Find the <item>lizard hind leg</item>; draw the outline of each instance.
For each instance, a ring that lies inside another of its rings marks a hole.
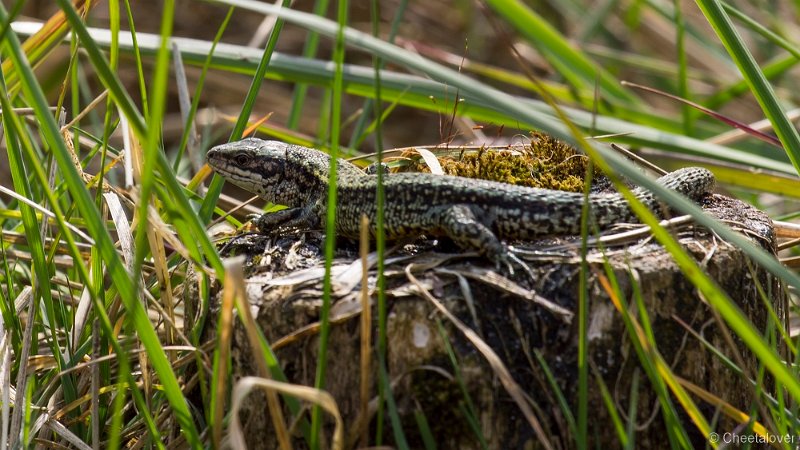
[[[439,211],[439,225],[446,235],[463,248],[474,249],[485,255],[500,265],[510,266],[511,259],[507,248],[497,237],[477,216],[486,214],[480,209],[470,205],[458,204],[446,207]]]

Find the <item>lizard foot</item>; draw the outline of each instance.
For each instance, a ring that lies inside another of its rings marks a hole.
[[[531,280],[531,281],[535,281],[535,276],[531,268],[521,259],[512,252],[510,250],[508,253],[508,258],[512,261],[520,266],[524,270]],[[513,267],[511,271],[512,276],[513,274]]]
[[[504,265],[508,270],[509,274],[514,275],[514,265],[520,266],[527,275],[533,280],[535,280],[535,276],[531,268],[521,259],[517,255],[513,253],[513,247],[508,247],[498,242],[499,246],[493,246],[487,254],[490,259],[495,262],[497,270],[501,270]]]
[[[459,204],[433,211],[437,223],[444,229],[447,235],[463,248],[474,248],[485,254],[488,258],[494,261],[498,270],[505,266],[510,274],[514,275],[514,264],[518,265],[534,280],[533,271],[502,242],[497,237],[492,231],[482,220],[490,219],[491,215],[474,206]]]

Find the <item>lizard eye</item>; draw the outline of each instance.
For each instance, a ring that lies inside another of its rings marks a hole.
[[[245,166],[250,162],[251,158],[248,154],[244,153],[240,153],[235,156],[235,160],[238,165],[241,166]]]

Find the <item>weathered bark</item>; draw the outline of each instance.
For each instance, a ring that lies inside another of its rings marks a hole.
[[[577,314],[570,321],[515,291],[515,283],[501,289],[490,272],[495,268],[481,258],[439,260],[427,252],[387,265],[388,307],[388,369],[404,432],[412,448],[423,446],[413,412],[422,411],[440,448],[480,448],[480,444],[463,411],[472,409],[489,449],[545,448],[482,354],[423,297],[402,271],[410,263],[430,263],[435,267],[412,272],[435,298],[471,328],[495,351],[530,400],[546,437],[555,448],[574,448],[576,439],[535,354],[540,354],[570,406],[573,415],[577,413],[578,366],[577,357],[578,335],[577,307],[581,260],[575,247],[540,253],[528,261],[534,277],[517,268],[514,282],[533,289],[538,296]],[[733,350],[724,337],[717,319],[665,250],[652,240],[608,246],[605,253],[627,304],[635,311],[635,286],[640,290],[659,352],[675,374],[747,411],[755,393],[747,379],[731,371],[680,323],[685,324],[726,355],[739,354],[746,374],[756,374],[757,360],[735,336]],[[588,255],[589,331],[589,439],[592,448],[616,448],[620,444],[594,375],[601,376],[614,398],[618,412],[626,418],[633,379],[639,380],[636,448],[663,448],[668,446],[661,407],[633,346],[620,314],[599,281],[604,275],[603,253],[591,248]],[[319,234],[309,233],[298,244],[298,236],[262,237],[232,249],[241,253],[255,249],[257,263],[249,265],[248,297],[259,323],[271,344],[319,320],[322,279],[316,276],[294,285],[273,286],[269,280],[295,271],[297,267],[319,264]],[[750,263],[741,250],[694,226],[675,231],[683,246],[761,331],[769,319],[756,285],[765,291],[782,319],[784,312],[784,295],[776,280],[760,267]],[[355,426],[359,402],[359,322],[357,314],[334,324],[330,335],[326,389],[335,397],[350,434]],[[764,214],[738,201],[714,195],[707,203],[706,211],[743,229],[753,242],[772,252],[775,244],[770,220]],[[319,337],[313,331],[276,350],[285,374],[292,383],[313,385]],[[263,394],[256,393],[241,412],[249,448],[276,448]],[[258,373],[242,327],[237,324],[234,336],[233,363],[237,377]],[[336,284],[335,309],[357,304],[360,286]],[[684,414],[680,418],[694,445],[702,448],[707,441]],[[345,264],[355,260],[354,244],[341,243],[344,250],[334,264]],[[693,396],[709,423],[715,408]],[[716,423],[717,432],[730,431],[735,424],[723,418]],[[560,239],[536,243],[536,248],[568,242]],[[376,370],[372,371],[371,395],[376,395]],[[449,345],[458,363],[458,374],[448,354]],[[468,287],[475,313],[471,313],[464,286]],[[392,442],[391,428],[387,419],[384,436]],[[459,377],[472,405],[467,405]],[[371,288],[375,281],[374,268],[370,275]],[[297,449],[305,445],[296,438]]]

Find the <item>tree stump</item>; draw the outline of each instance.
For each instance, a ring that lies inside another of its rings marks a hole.
[[[446,242],[421,241],[389,252],[385,271],[388,312],[387,367],[404,434],[411,448],[424,447],[418,419],[423,416],[439,448],[489,449],[575,448],[575,430],[570,426],[578,410],[578,305],[580,270],[579,237],[526,243],[524,247],[537,251],[526,258],[532,274],[518,269],[512,277],[481,257],[443,253],[459,249]],[[590,448],[618,448],[620,444],[597,379],[606,385],[618,414],[626,421],[634,388],[636,392],[636,448],[664,448],[668,446],[663,409],[633,347],[631,337],[604,284],[607,260],[628,310],[636,310],[636,291],[644,305],[660,355],[674,373],[747,412],[755,392],[751,384],[724,365],[687,327],[725,354],[739,353],[745,374],[757,373],[757,360],[737,338],[727,341],[715,316],[665,250],[650,237],[622,244],[606,244],[604,252],[593,246],[588,253],[588,353],[591,369],[588,376],[589,440]],[[258,236],[230,242],[231,253],[246,254],[247,295],[254,315],[277,354],[289,382],[313,386],[317,360],[318,334],[310,326],[319,320],[322,292],[322,235],[309,232],[277,237]],[[350,448],[357,447],[359,402],[360,326],[359,322],[360,274],[356,243],[340,242],[335,262],[333,321],[328,348],[326,390],[334,396],[347,428]],[[767,293],[782,320],[785,296],[776,279],[756,265],[751,264],[743,252],[701,228],[686,224],[673,232],[680,242],[760,330],[765,328],[769,319],[757,287]],[[737,200],[711,194],[704,203],[706,212],[736,225],[748,238],[769,252],[776,250],[771,222],[766,215]],[[249,449],[277,448],[263,393],[252,393],[240,412]],[[526,398],[534,419],[527,417],[509,395],[509,381],[456,325],[437,309],[430,297],[438,301],[492,349]],[[232,357],[235,377],[258,374],[241,322],[235,323]],[[703,448],[707,442],[671,395],[680,420],[694,447]],[[374,345],[377,326],[374,289],[376,275],[374,266],[369,273]],[[716,408],[692,396],[708,422],[712,423]],[[713,423],[718,433],[730,431],[737,425],[724,417]],[[373,352],[370,396],[377,396],[377,370]],[[390,423],[385,419],[384,444],[393,444],[394,437]],[[370,444],[374,444],[376,417],[369,418]],[[299,435],[293,437],[297,449],[306,447]],[[572,417],[559,404],[560,392]],[[646,319],[634,311],[633,315],[641,325]],[[325,420],[329,437],[333,421]]]

